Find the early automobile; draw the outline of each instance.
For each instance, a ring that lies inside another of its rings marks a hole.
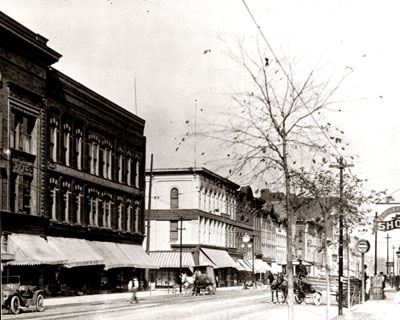
[[[36,290],[37,286],[25,285],[21,284],[19,276],[11,276],[7,277],[2,277],[2,308],[6,308],[14,314],[18,314],[21,310],[32,307],[41,313],[44,309],[44,294],[42,290]]]

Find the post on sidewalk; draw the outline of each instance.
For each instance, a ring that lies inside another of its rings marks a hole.
[[[370,249],[370,245],[369,241],[364,239],[360,239],[357,243],[356,247],[358,252],[361,253],[361,271],[362,277],[361,281],[362,299],[362,303],[366,302],[365,301],[365,280],[364,259],[364,254],[368,252]]]

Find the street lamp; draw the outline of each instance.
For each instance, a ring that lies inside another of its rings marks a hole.
[[[252,282],[253,286],[255,282],[254,263],[254,236],[251,236],[246,233],[243,237],[242,240],[243,243],[241,245],[242,248],[247,248],[245,247],[251,248],[252,260]],[[247,249],[246,252],[247,254]]]

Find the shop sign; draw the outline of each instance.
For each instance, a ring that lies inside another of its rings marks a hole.
[[[400,229],[400,217],[399,215],[395,215],[397,216],[393,219],[388,221],[378,221],[378,230],[383,231],[389,231],[395,229]]]

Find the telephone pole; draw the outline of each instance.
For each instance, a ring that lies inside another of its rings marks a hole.
[[[339,298],[338,311],[338,315],[343,315],[343,170],[348,167],[352,167],[355,165],[349,164],[343,164],[343,157],[340,157],[338,165],[331,165],[328,167],[334,168],[338,168],[340,171],[340,183],[339,206],[339,248],[338,252],[339,258],[339,286],[338,290]]]
[[[389,275],[390,266],[388,265],[390,265],[389,260],[389,239],[391,238],[388,233],[386,237],[387,241],[387,261],[386,259],[387,273],[385,274]]]

